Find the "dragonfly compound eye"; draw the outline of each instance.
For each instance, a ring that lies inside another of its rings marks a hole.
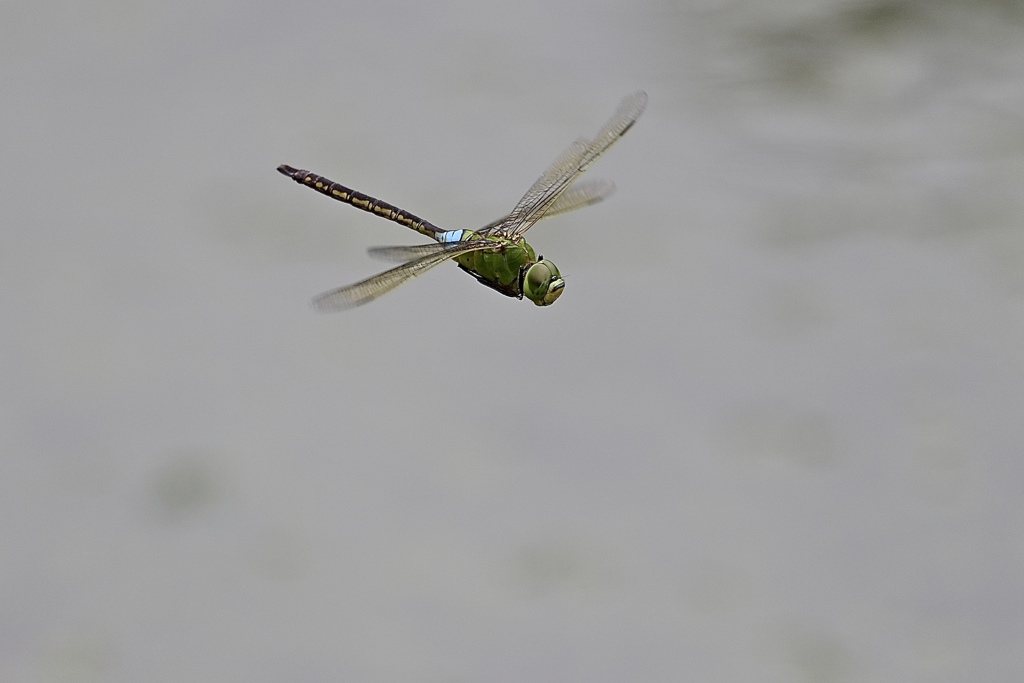
[[[557,268],[552,262],[545,259],[533,265],[528,269],[523,282],[524,296],[540,306],[546,306],[552,304],[561,294],[565,284]]]

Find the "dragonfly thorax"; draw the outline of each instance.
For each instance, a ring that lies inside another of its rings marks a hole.
[[[552,304],[561,294],[565,285],[565,281],[560,275],[558,268],[550,261],[545,258],[529,266],[524,275],[522,286],[524,296],[539,306],[546,306]]]

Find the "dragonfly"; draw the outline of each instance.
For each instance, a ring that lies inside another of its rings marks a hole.
[[[566,282],[555,264],[537,253],[522,235],[540,220],[587,206],[607,198],[615,189],[609,181],[585,181],[574,184],[583,172],[629,130],[643,112],[647,103],[646,93],[639,91],[624,98],[610,118],[593,138],[580,137],[559,155],[530,188],[509,214],[478,229],[445,230],[409,212],[308,171],[281,164],[279,172],[325,195],[404,226],[432,239],[432,243],[409,246],[374,247],[368,251],[373,258],[401,264],[359,282],[325,292],[313,298],[312,307],[323,312],[346,310],[372,301],[450,259],[481,283],[509,297],[526,298],[539,306],[549,306],[561,296]]]

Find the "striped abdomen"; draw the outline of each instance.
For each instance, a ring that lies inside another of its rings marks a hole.
[[[285,165],[280,165],[278,171],[294,180],[330,197],[349,204],[355,207],[393,221],[429,237],[433,238],[444,231],[430,223],[412,214],[387,203],[341,185],[321,176]]]

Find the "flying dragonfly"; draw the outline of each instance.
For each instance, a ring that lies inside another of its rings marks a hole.
[[[521,299],[525,297],[539,306],[548,306],[558,299],[564,289],[565,282],[558,269],[550,260],[539,257],[522,235],[540,220],[599,202],[614,192],[614,185],[606,181],[575,182],[586,169],[632,127],[647,105],[647,96],[642,90],[624,98],[615,112],[593,138],[579,137],[549,166],[508,215],[477,230],[445,230],[404,210],[334,182],[322,176],[286,165],[279,166],[278,171],[296,181],[330,197],[400,224],[431,238],[434,242],[415,246],[375,247],[368,251],[375,258],[402,264],[362,281],[322,293],[311,300],[315,309],[326,312],[344,310],[370,302],[443,262],[451,260],[483,284],[507,296]]]

